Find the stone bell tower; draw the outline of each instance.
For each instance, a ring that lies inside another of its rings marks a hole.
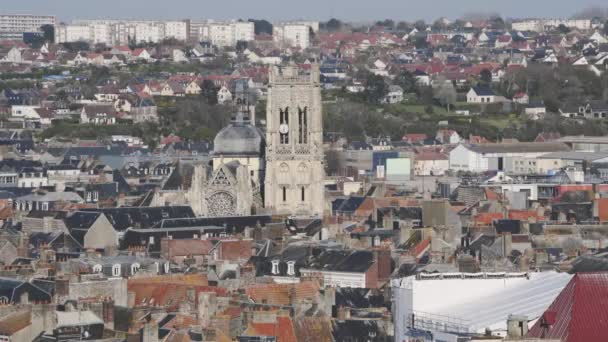
[[[324,159],[322,129],[322,108],[319,65],[314,64],[308,71],[294,66],[273,67],[270,71],[266,119],[266,145],[265,207],[271,209],[273,213],[298,216],[322,216],[324,207]]]

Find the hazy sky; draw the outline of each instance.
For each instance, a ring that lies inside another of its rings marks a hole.
[[[505,17],[569,17],[573,14],[590,6],[605,5],[605,0],[433,0],[254,0],[85,0],[0,0],[0,13],[53,14],[66,21],[76,18],[104,18],[175,19],[190,18],[194,19],[213,18],[220,19],[243,18],[265,18],[270,20],[289,19],[312,19],[325,20],[332,17],[353,21],[368,21],[387,18],[399,20],[413,20],[421,18],[428,20],[444,16],[452,19],[469,12],[496,12]]]

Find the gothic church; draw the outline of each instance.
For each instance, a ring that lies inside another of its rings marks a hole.
[[[313,65],[308,71],[294,66],[273,67],[270,72],[270,82],[268,92],[265,138],[263,133],[243,110],[238,112],[234,120],[217,134],[214,141],[214,148],[209,165],[180,163],[160,189],[156,191],[151,202],[152,206],[187,204],[191,206],[196,214],[202,216],[238,216],[264,213],[300,216],[322,216],[324,205],[324,175],[322,133],[322,107],[318,65]]]

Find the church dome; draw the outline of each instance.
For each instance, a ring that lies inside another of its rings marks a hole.
[[[222,155],[229,156],[261,156],[264,151],[264,140],[262,132],[256,127],[250,124],[249,120],[244,120],[240,114],[239,116],[217,134],[214,140],[214,148],[213,155],[218,156]]]

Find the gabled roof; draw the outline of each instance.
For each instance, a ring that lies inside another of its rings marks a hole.
[[[104,213],[117,231],[122,231],[130,227],[149,228],[159,224],[163,219],[180,218],[193,218],[195,216],[190,206],[165,206],[163,207],[124,207],[116,208],[94,209],[83,209],[83,211]]]
[[[552,339],[560,339],[566,342],[604,341],[608,334],[608,312],[606,308],[608,304],[608,272],[600,272],[598,273],[579,273],[574,276],[528,333],[528,337],[540,337]]]
[[[275,322],[265,323],[258,323],[254,322],[249,324],[246,334],[250,336],[267,336],[271,337],[273,336],[277,337],[277,341],[286,342],[296,342],[297,340],[295,334],[293,322],[291,318],[286,316],[278,316]]]
[[[64,220],[67,228],[71,230],[74,229],[89,229],[97,220],[101,214],[97,212],[76,212]]]
[[[365,272],[373,265],[374,261],[373,252],[366,250],[329,250],[322,253],[311,263],[310,268],[325,271],[352,272]]]
[[[472,88],[472,90],[479,96],[495,96],[495,95],[491,88],[490,88],[486,86],[477,86]]]
[[[557,142],[546,142],[538,143],[540,142],[529,143],[496,143],[463,145],[468,149],[475,152],[484,154],[499,153],[531,153],[569,151],[570,149],[566,144]]]

